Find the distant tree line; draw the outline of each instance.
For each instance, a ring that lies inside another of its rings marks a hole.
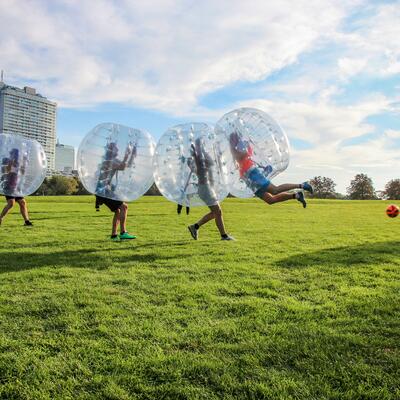
[[[54,176],[46,178],[42,184],[39,188],[34,194],[37,195],[47,196],[58,195],[87,195],[91,194],[84,187],[82,183],[78,177],[70,177],[58,175],[54,175]],[[150,188],[145,195],[160,195],[160,192],[154,182]]]
[[[363,200],[383,199],[394,200],[400,200],[400,179],[394,179],[388,182],[385,187],[385,190],[378,192],[375,190],[372,179],[365,174],[359,173],[351,180],[350,185],[347,189],[347,194],[346,196],[336,192],[335,189],[336,185],[332,179],[327,177],[319,176],[310,179],[310,183],[313,185],[314,193],[309,197],[325,199],[340,199]]]
[[[340,194],[335,191],[336,185],[332,178],[321,176],[316,176],[309,180],[314,188],[314,193],[309,197],[323,199],[341,199],[362,200],[377,199],[381,198],[391,200],[400,200],[400,179],[393,179],[386,184],[384,191],[378,193],[375,189],[371,178],[366,175],[361,173],[356,175],[350,183],[350,185],[347,189],[347,195]],[[90,194],[84,187],[78,177],[69,177],[57,175],[46,178],[34,195],[86,195]],[[161,195],[154,182],[145,195]]]

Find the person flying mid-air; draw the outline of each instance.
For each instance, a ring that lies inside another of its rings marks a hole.
[[[122,171],[132,166],[137,153],[136,146],[129,143],[125,153],[124,159],[121,161],[117,158],[118,154],[118,148],[116,142],[111,142],[106,145],[106,152],[103,160],[100,166],[99,178],[96,187],[96,210],[99,211],[99,207],[104,204],[115,214],[112,223],[112,227],[111,240],[116,241],[120,240],[135,239],[136,236],[129,234],[126,229],[126,224],[128,212],[128,206],[125,202],[108,198],[103,196],[111,196],[114,192],[118,184],[118,171]],[[118,224],[120,228],[120,234],[118,237]],[[116,183],[114,185],[113,180],[115,176]]]
[[[27,162],[26,157],[23,158],[22,166],[20,165],[19,158],[19,150],[15,148],[10,151],[10,157],[2,159],[1,174],[1,178],[0,183],[5,193],[11,193],[18,191],[21,178],[25,173],[25,162]],[[24,226],[31,226],[33,225],[29,218],[26,200],[22,197],[6,196],[7,203],[0,215],[0,226],[4,218],[14,206],[16,201],[19,204],[20,212],[25,222]]]
[[[201,138],[197,138],[195,141],[195,145],[191,144],[191,158],[188,159],[188,164],[192,172],[196,174],[198,178],[198,195],[204,203],[208,205],[210,212],[205,215],[195,224],[188,226],[189,231],[195,241],[198,239],[198,231],[201,226],[214,219],[221,236],[221,240],[235,240],[232,236],[228,235],[225,228],[222,211],[214,189],[214,180],[211,167],[215,164],[212,159],[205,149]]]
[[[272,204],[289,200],[295,199],[302,203],[303,207],[307,206],[303,191],[292,193],[287,191],[297,189],[302,189],[307,191],[312,194],[313,190],[312,186],[307,182],[299,184],[282,184],[278,186],[273,185],[269,179],[265,176],[263,172],[271,173],[272,169],[270,165],[263,167],[259,166],[252,158],[253,154],[253,149],[250,143],[242,138],[237,132],[230,133],[230,147],[232,155],[239,168],[239,173],[240,177],[253,192],[259,198],[269,204]]]

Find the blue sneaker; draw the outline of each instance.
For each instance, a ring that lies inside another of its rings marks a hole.
[[[305,183],[302,183],[302,189],[303,189],[310,193],[311,194],[313,194],[313,189],[312,185],[307,182],[303,182]]]
[[[304,209],[307,205],[304,195],[305,194],[301,191],[297,192],[296,191],[295,197],[298,201],[302,203]]]

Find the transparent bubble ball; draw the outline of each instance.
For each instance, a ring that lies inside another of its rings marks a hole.
[[[83,185],[89,192],[105,198],[122,201],[132,201],[142,196],[153,184],[152,161],[155,145],[155,141],[148,132],[113,123],[103,123],[93,128],[85,137],[80,144],[77,155],[78,173]]]
[[[18,197],[23,197],[33,193],[37,190],[45,179],[47,167],[47,159],[43,148],[40,143],[35,140],[29,139],[17,134],[0,134],[0,160],[1,164],[0,181],[0,193],[7,196]]]
[[[227,178],[228,174],[226,158],[228,154],[223,153],[216,143],[214,129],[205,123],[188,123],[175,126],[167,130],[160,139],[155,150],[153,165],[155,183],[164,197],[173,202],[186,206],[212,206],[223,200],[228,194]]]
[[[232,111],[226,114],[216,123],[215,130],[217,141],[223,152],[230,152],[227,168],[229,172],[228,176],[229,188],[230,193],[237,197],[244,198],[252,197],[255,191],[247,177],[250,170],[256,168],[269,180],[282,172],[288,167],[290,156],[290,147],[288,139],[285,133],[276,121],[266,113],[260,110],[252,108],[240,108]]]

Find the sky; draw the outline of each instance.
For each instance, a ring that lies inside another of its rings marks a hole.
[[[77,146],[90,129],[102,122],[113,122],[149,131],[157,140],[170,126],[185,122],[215,122],[227,112],[240,107],[255,107],[268,113],[284,128],[291,144],[291,156],[289,168],[275,179],[276,183],[304,181],[320,174],[336,181],[338,192],[344,193],[355,175],[362,172],[371,177],[377,190],[381,190],[389,180],[400,177],[400,1],[324,0],[204,0],[200,1],[190,0],[0,0],[0,68],[5,71],[5,83],[19,87],[32,86],[40,93],[58,104],[57,133],[60,143]]]

